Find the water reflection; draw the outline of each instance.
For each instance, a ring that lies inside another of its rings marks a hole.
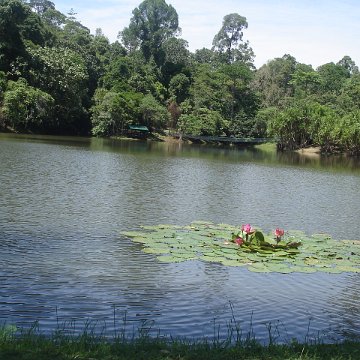
[[[272,165],[289,165],[307,167],[317,169],[322,169],[347,172],[352,171],[360,172],[360,156],[334,155],[321,155],[317,153],[307,152],[277,152],[273,147],[246,147],[206,145],[179,143],[134,140],[130,139],[111,139],[55,136],[29,135],[0,134],[0,140],[39,143],[44,143],[62,145],[74,147],[87,148],[92,151],[99,151],[125,153],[135,155],[151,153],[153,157],[156,153],[162,157],[188,157],[193,158],[204,157],[208,159],[218,160],[230,162],[249,161]]]

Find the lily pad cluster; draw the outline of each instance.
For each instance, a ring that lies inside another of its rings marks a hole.
[[[326,234],[316,234],[309,236],[301,231],[283,231],[278,229],[273,233],[265,235],[258,229],[237,226],[197,221],[185,226],[169,225],[142,226],[142,231],[123,232],[122,234],[134,242],[143,244],[142,250],[146,253],[156,255],[159,261],[167,263],[173,263],[191,260],[199,260],[210,262],[220,263],[226,266],[244,266],[253,272],[268,272],[290,273],[294,272],[311,273],[319,271],[329,273],[360,272],[360,240],[335,240]]]

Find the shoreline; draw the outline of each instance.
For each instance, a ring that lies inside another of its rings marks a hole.
[[[241,145],[230,143],[204,142],[195,142],[178,138],[171,135],[167,135],[155,133],[146,138],[139,138],[124,136],[119,136],[101,137],[104,139],[108,139],[132,141],[154,141],[163,142],[169,144],[175,144],[179,145],[183,144],[194,145],[202,145],[207,146],[207,145],[223,147],[245,147],[249,146],[266,151],[276,151],[277,146],[275,142],[268,142],[260,144],[253,144],[249,145],[245,143]],[[283,150],[280,152],[289,153],[295,153],[308,158],[318,158],[322,156],[339,156],[358,157],[360,154],[343,151],[336,151],[326,152],[319,146],[311,146],[298,149],[288,150]],[[44,134],[17,132],[1,129],[0,131],[0,135],[27,136],[57,138],[61,137],[85,138],[91,139],[96,137],[92,135],[77,135],[55,134]]]

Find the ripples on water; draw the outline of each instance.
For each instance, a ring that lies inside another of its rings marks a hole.
[[[310,335],[328,334],[337,338],[360,334],[359,309],[360,274],[254,274],[242,268],[229,268],[213,263],[191,262],[176,264],[160,264],[152,255],[141,252],[141,247],[120,236],[120,231],[138,229],[139,225],[152,225],[161,223],[186,224],[194,220],[205,220],[235,224],[249,222],[268,231],[278,226],[290,229],[302,229],[309,233],[328,232],[335,237],[359,238],[358,207],[360,200],[360,172],[355,159],[348,165],[329,159],[285,159],[282,155],[245,150],[192,147],[173,145],[66,138],[22,138],[2,136],[0,140],[0,321],[26,326],[37,320],[45,331],[54,329],[59,323],[98,321],[100,327],[105,321],[108,331],[112,331],[114,310],[117,328],[122,328],[125,314],[129,333],[148,319],[165,334],[196,337],[212,336],[219,325],[223,336],[232,317],[230,303],[245,335],[252,327],[258,339],[266,339],[268,322],[278,326],[285,340],[294,337],[303,340],[310,324]]]

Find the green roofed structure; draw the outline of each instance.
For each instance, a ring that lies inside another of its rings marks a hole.
[[[128,131],[127,132],[128,136],[138,138],[147,138],[150,132],[148,127],[140,125],[129,125]]]

